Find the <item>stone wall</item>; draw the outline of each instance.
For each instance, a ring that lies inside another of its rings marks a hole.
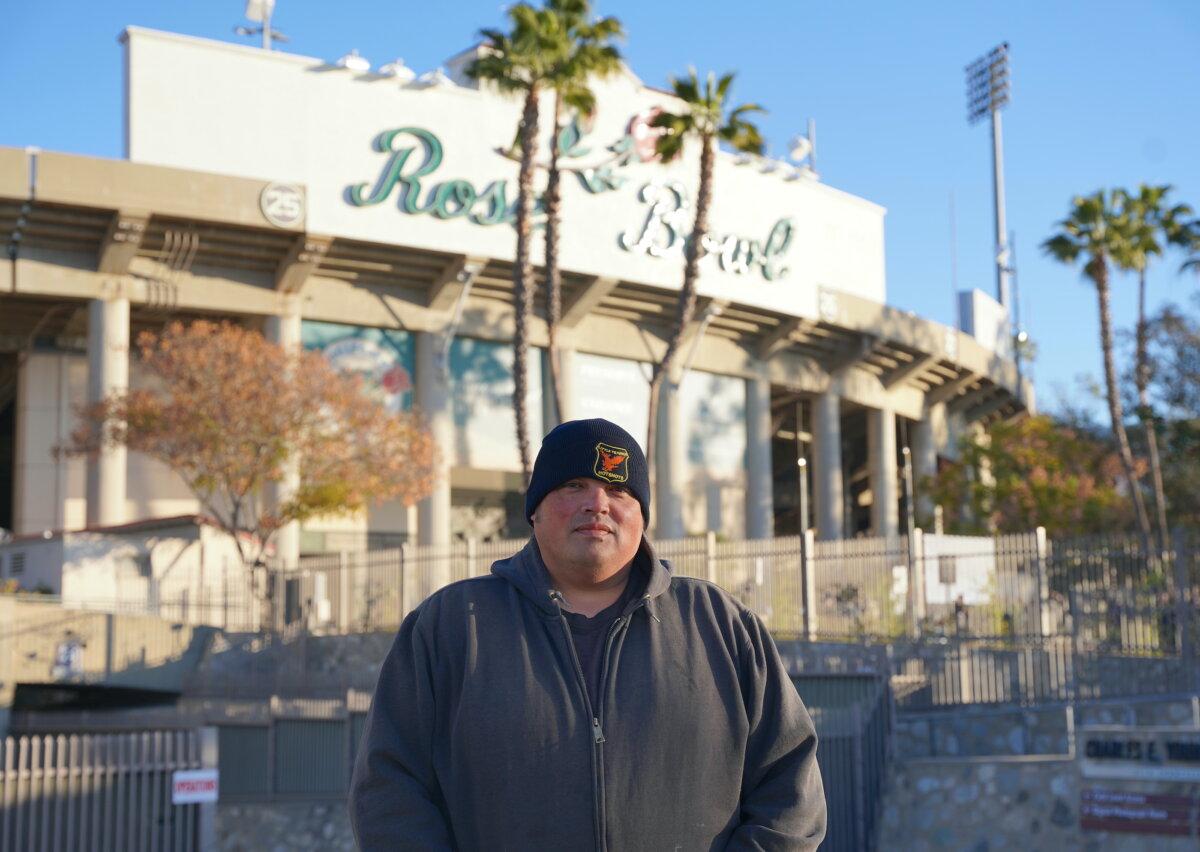
[[[1196,839],[1151,835],[1082,831],[1079,816],[1081,784],[1075,760],[1018,756],[1005,759],[926,760],[895,763],[890,771],[882,815],[882,849],[917,852],[932,850],[965,850],[981,852],[996,850],[1084,850],[1088,852],[1156,849],[1165,852],[1196,849]],[[1171,793],[1176,785],[1158,785],[1153,791]]]
[[[1072,727],[1067,704],[1023,708],[973,705],[916,714],[899,714],[893,723],[894,753],[899,760],[907,760],[939,757],[1065,755],[1070,752],[1070,732]],[[1169,725],[1200,725],[1200,699],[1186,696],[1170,696],[1082,702],[1074,706],[1073,727],[1107,724],[1148,726]]]
[[[224,852],[291,852],[295,850],[319,850],[331,852],[354,852],[356,848],[351,831],[345,801],[314,803],[224,804],[218,805],[217,822],[218,848]]]

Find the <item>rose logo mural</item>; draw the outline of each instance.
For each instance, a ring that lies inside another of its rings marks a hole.
[[[338,372],[360,376],[366,392],[394,413],[410,408],[412,387],[412,344],[408,334],[398,331],[348,326],[331,323],[305,322],[303,329],[304,348],[320,350]]]
[[[658,154],[656,148],[658,138],[665,132],[664,128],[653,127],[651,121],[663,111],[657,107],[650,110],[637,114],[631,118],[627,130],[628,136],[632,143],[632,148],[640,162],[650,162],[658,159]]]

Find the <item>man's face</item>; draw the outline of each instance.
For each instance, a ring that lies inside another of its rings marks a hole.
[[[532,516],[534,534],[543,558],[552,571],[585,571],[595,580],[603,580],[616,573],[633,559],[641,542],[644,525],[640,503],[624,486],[583,477],[567,481],[546,495]]]

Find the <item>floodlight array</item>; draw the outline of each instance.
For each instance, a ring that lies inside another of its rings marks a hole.
[[[986,54],[965,67],[967,83],[968,117],[970,123],[975,123],[992,112],[1003,108],[1009,101],[1010,91],[1008,57],[1008,43],[1003,43]]]

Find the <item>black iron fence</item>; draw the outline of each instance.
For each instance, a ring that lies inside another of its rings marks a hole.
[[[888,765],[891,716],[887,688],[883,678],[866,675],[817,675],[793,678],[813,717],[819,740],[817,755],[825,790],[828,819],[826,839],[819,848],[832,851],[878,849],[879,813]]]

